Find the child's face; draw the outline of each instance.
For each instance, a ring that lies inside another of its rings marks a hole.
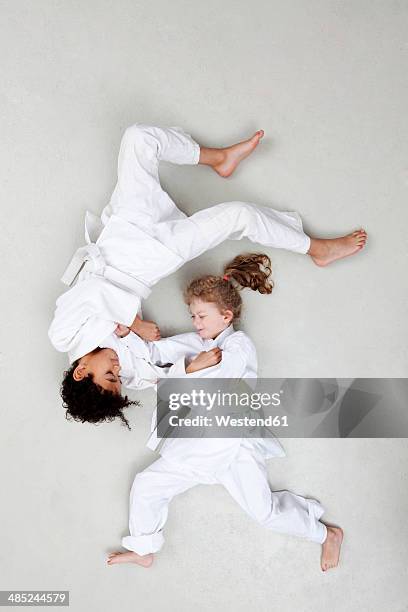
[[[106,348],[102,349],[97,349],[86,355],[81,358],[78,365],[73,372],[73,379],[79,381],[91,374],[93,375],[93,381],[104,389],[116,393],[120,393],[121,389],[121,383],[119,373],[121,368],[117,354],[113,349]]]
[[[194,327],[202,339],[213,339],[229,326],[233,317],[232,311],[228,310],[221,312],[216,304],[212,302],[205,302],[199,299],[194,299],[190,304],[189,308]]]

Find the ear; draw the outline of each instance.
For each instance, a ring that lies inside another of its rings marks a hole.
[[[223,314],[224,320],[227,324],[230,324],[233,319],[233,312],[230,310],[224,310]]]
[[[75,381],[78,381],[76,382],[83,380],[86,376],[87,365],[80,363],[74,370],[72,375]]]

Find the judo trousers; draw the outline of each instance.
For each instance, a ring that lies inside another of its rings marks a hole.
[[[136,124],[126,129],[121,142],[118,163],[118,181],[109,203],[103,210],[101,217],[105,229],[98,242],[107,264],[132,275],[149,287],[170,274],[187,262],[228,239],[238,240],[245,237],[254,242],[266,246],[286,249],[300,253],[307,253],[310,247],[310,238],[304,233],[300,216],[297,212],[282,212],[269,207],[241,201],[224,202],[198,212],[189,217],[179,210],[168,194],[161,187],[158,171],[160,160],[179,164],[198,164],[201,146],[179,127],[164,128],[140,124]],[[144,234],[135,239],[130,231],[128,239],[123,227],[123,220]],[[167,249],[168,256],[163,255],[161,249]]]
[[[325,511],[317,500],[305,498],[288,491],[271,492],[268,482],[265,460],[259,452],[254,452],[250,445],[242,442],[237,455],[228,467],[215,473],[200,472],[189,469],[188,465],[169,461],[161,457],[150,466],[135,477],[130,496],[129,535],[122,539],[122,547],[142,555],[159,551],[164,543],[163,528],[167,519],[170,501],[176,495],[186,491],[198,484],[221,484],[247,513],[261,525],[276,532],[297,536],[318,543],[323,543],[327,536],[327,527],[318,520]]]

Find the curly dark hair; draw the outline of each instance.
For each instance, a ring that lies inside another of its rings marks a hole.
[[[140,402],[129,400],[127,396],[123,396],[104,389],[99,385],[94,382],[92,374],[79,381],[75,381],[73,377],[73,372],[79,363],[78,359],[65,371],[60,390],[60,392],[63,402],[63,406],[66,410],[66,415],[67,420],[71,420],[94,423],[109,422],[119,417],[124,425],[130,430],[131,429],[127,420],[123,413],[124,408],[133,405],[140,405]]]

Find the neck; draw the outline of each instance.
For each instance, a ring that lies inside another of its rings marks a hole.
[[[227,325],[225,326],[227,327],[225,327],[214,336],[211,338],[213,339],[217,338],[219,335],[223,333],[223,331],[225,331],[230,325],[231,324]]]

